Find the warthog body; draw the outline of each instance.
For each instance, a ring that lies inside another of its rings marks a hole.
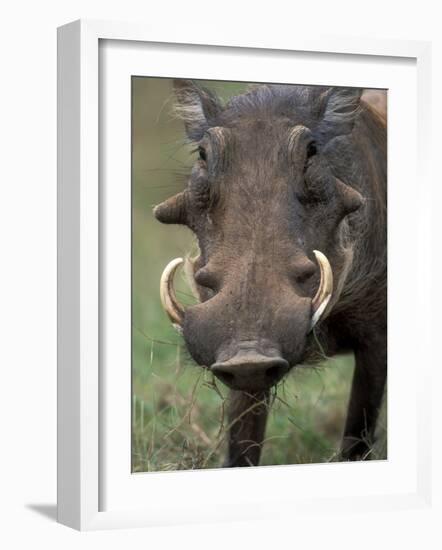
[[[258,465],[268,411],[270,389],[292,368],[344,350],[354,350],[356,363],[341,453],[345,461],[368,456],[386,380],[386,276],[387,258],[386,235],[386,125],[382,112],[365,103],[360,89],[277,85],[257,86],[223,106],[213,94],[190,81],[175,80],[178,114],[184,121],[188,137],[200,151],[185,191],[156,207],[155,216],[162,222],[188,225],[198,239],[200,254],[193,266],[194,285],[201,302],[183,311],[173,292],[173,274],[180,261],[167,268],[162,283],[163,304],[172,321],[182,331],[187,348],[197,363],[208,368],[231,389],[229,418],[231,423],[227,466]]]

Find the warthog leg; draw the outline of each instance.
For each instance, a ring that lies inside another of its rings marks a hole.
[[[346,423],[342,445],[341,455],[343,460],[358,460],[371,458],[371,452],[374,441],[374,434],[385,387],[387,371],[387,350],[386,341],[379,342],[377,338],[372,346],[359,347],[355,351],[356,362]]]
[[[268,392],[262,392],[250,394],[239,391],[231,390],[229,398],[228,411],[229,430],[228,449],[228,454],[223,467],[232,467],[255,466],[259,464],[262,444],[264,437],[270,401]]]

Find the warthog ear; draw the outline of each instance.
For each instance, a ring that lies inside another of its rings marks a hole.
[[[197,142],[201,140],[205,132],[211,127],[216,125],[216,120],[222,108],[220,102],[215,94],[206,88],[200,87],[194,82],[190,80],[174,79],[174,88],[177,100],[175,108],[176,115],[184,121],[187,134],[190,140]]]
[[[358,88],[331,88],[321,95],[321,116],[317,132],[319,140],[324,144],[334,137],[347,134],[352,131],[356,117],[359,111],[361,95],[363,90]]]

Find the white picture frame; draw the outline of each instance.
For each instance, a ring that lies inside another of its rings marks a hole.
[[[312,513],[333,503],[334,512],[345,512],[357,505],[363,510],[426,507],[431,499],[430,434],[427,420],[431,414],[428,398],[430,364],[424,365],[414,386],[417,407],[411,409],[415,437],[413,461],[406,465],[413,470],[413,485],[405,487],[406,469],[398,480],[398,488],[352,495],[351,479],[363,475],[359,464],[316,466],[315,474],[325,485],[331,476],[335,479],[325,494],[313,490],[309,499],[306,491],[301,498],[278,491],[298,466],[225,471],[169,473],[150,475],[140,482],[168,498],[155,500],[156,506],[129,505],[131,492],[123,490],[120,505],[117,492],[109,509],[103,505],[102,486],[109,474],[113,479],[112,465],[104,467],[103,456],[109,451],[104,432],[107,396],[102,393],[116,391],[118,384],[103,387],[100,340],[103,323],[101,304],[103,297],[102,231],[107,227],[100,224],[100,211],[103,207],[100,183],[100,116],[105,108],[100,104],[101,46],[107,41],[127,47],[143,44],[165,44],[173,50],[198,48],[203,55],[210,56],[214,46],[234,56],[250,52],[271,52],[282,59],[287,52],[307,52],[318,56],[326,54],[340,59],[361,56],[391,63],[407,59],[415,65],[417,88],[415,103],[417,123],[408,147],[414,146],[413,152],[420,175],[417,197],[408,198],[418,204],[419,267],[410,274],[410,281],[420,281],[421,290],[412,307],[421,320],[419,347],[425,348],[432,331],[425,326],[430,323],[431,267],[431,237],[427,205],[431,203],[427,153],[431,112],[429,93],[431,44],[424,42],[377,40],[341,36],[312,38],[298,34],[267,43],[264,37],[249,39],[199,36],[194,42],[184,32],[170,36],[156,35],[141,25],[98,21],[77,21],[61,27],[58,32],[58,283],[58,521],[81,530],[239,519],[260,519],[266,499],[275,505],[280,497],[281,507],[273,506],[276,514]],[[204,493],[202,487],[225,486],[226,474],[230,476],[230,483],[243,484],[247,491],[236,496],[234,505],[227,509],[221,505],[228,495],[218,494],[218,500],[210,506],[210,491]],[[174,486],[193,495],[185,508],[178,498],[172,498]],[[351,474],[344,492],[336,490],[344,466]],[[253,489],[259,482],[262,496],[257,498]],[[373,463],[371,475],[378,476],[377,466]],[[381,474],[391,476],[396,467],[393,460],[393,469]],[[400,221],[400,209],[407,206],[395,206]],[[197,494],[205,495],[205,501],[198,500]],[[303,477],[311,475],[305,466]]]

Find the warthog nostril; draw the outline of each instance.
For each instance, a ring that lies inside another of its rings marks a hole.
[[[218,371],[213,373],[218,377],[218,379],[222,381],[225,384],[230,387],[234,384],[234,380],[235,378],[234,374],[228,372],[224,372]]]
[[[277,357],[273,358],[262,355],[254,351],[249,350],[242,351],[227,361],[213,364],[211,370],[218,379],[233,389],[245,391],[255,391],[267,388],[277,383],[289,369],[288,363],[284,359]]]
[[[276,365],[268,368],[265,373],[266,378],[273,384],[279,381],[284,375],[287,372],[288,368],[284,365]]]

